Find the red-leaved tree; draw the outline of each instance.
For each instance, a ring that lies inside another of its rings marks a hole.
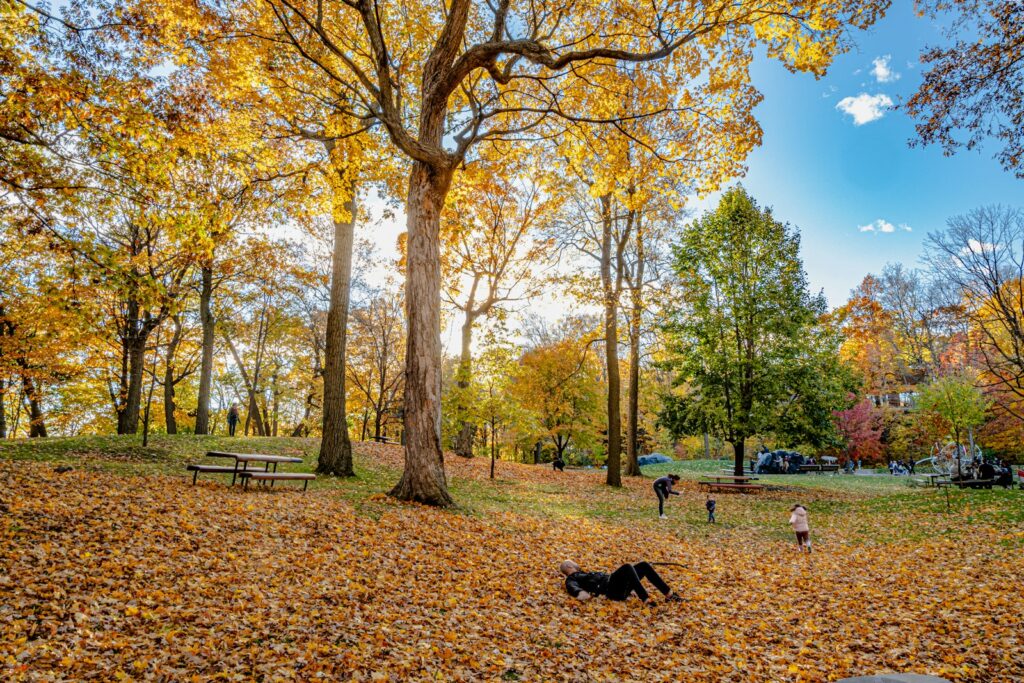
[[[866,398],[849,409],[833,412],[837,430],[842,436],[846,444],[844,452],[847,458],[869,462],[876,462],[882,460],[883,448],[881,440],[883,428],[881,412]]]

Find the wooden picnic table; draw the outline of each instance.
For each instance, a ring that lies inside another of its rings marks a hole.
[[[206,457],[221,458],[229,458],[234,460],[234,465],[230,467],[189,464],[187,469],[194,472],[193,477],[193,484],[195,484],[197,476],[200,472],[217,473],[232,473],[232,487],[241,473],[251,471],[248,467],[249,463],[264,463],[263,473],[270,472],[273,464],[273,472],[277,473],[277,465],[281,463],[301,463],[302,459],[297,457],[263,454],[237,453],[211,451],[206,453]]]
[[[703,478],[710,480],[711,478],[720,483],[724,480],[730,480],[736,482],[744,483],[753,480],[757,480],[758,477],[742,475],[743,476],[735,475],[707,475]]]

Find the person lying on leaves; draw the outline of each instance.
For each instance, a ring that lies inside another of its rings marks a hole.
[[[633,593],[645,604],[649,598],[649,594],[642,584],[642,579],[646,579],[665,596],[666,601],[681,601],[680,597],[673,591],[648,562],[641,562],[634,564],[624,564],[610,574],[603,572],[583,572],[575,562],[568,560],[561,562],[560,571],[566,576],[565,585],[568,594],[580,600],[586,600],[594,596],[605,595],[611,600],[624,601]]]

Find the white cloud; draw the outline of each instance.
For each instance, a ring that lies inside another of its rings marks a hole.
[[[965,256],[971,253],[978,254],[982,254],[986,252],[990,252],[995,249],[995,245],[991,243],[981,242],[978,240],[972,238],[968,240],[967,245],[960,250],[960,254]]]
[[[899,79],[901,75],[890,68],[891,55],[885,55],[881,57],[876,57],[873,61],[873,66],[871,73],[879,83],[888,83]]]
[[[907,232],[911,232],[913,231],[912,227],[905,223],[900,223],[899,226],[902,230]]]
[[[893,106],[893,101],[886,94],[869,95],[864,92],[855,97],[848,96],[837,103],[836,109],[852,117],[855,125],[860,126],[883,117],[887,108]]]
[[[873,222],[865,225],[858,226],[858,230],[861,232],[874,232],[885,233],[887,234],[896,232],[897,228],[895,225],[885,219],[879,218]],[[904,230],[909,232],[911,229],[909,225],[904,224],[900,224],[899,227]]]

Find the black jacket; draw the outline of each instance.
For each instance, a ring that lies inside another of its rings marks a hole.
[[[580,571],[572,574],[566,578],[565,585],[567,592],[573,597],[577,597],[582,590],[592,595],[606,595],[609,581],[609,574],[602,572],[584,572]]]

